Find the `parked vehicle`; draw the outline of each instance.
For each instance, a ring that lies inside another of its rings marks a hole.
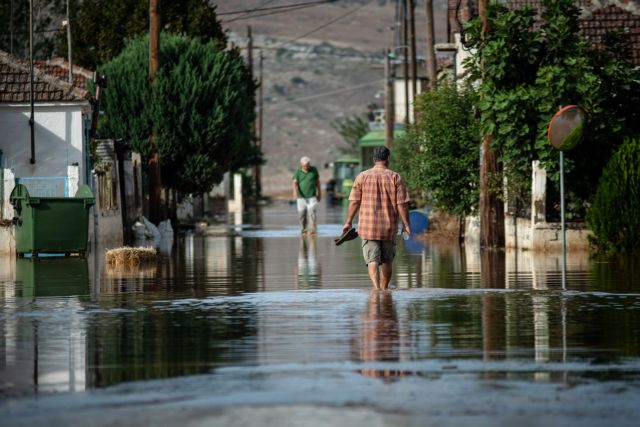
[[[357,156],[346,155],[337,158],[334,162],[324,165],[327,168],[333,167],[333,173],[332,177],[327,184],[326,189],[327,199],[331,202],[346,199],[349,195],[355,178],[360,170],[360,164]]]

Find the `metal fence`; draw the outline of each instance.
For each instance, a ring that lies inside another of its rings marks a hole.
[[[15,180],[16,184],[21,184],[25,186],[31,196],[38,197],[69,197],[69,180],[67,176],[57,176],[55,177],[16,177]]]

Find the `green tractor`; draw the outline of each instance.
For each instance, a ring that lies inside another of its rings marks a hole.
[[[333,175],[327,184],[326,189],[327,198],[330,202],[339,201],[344,199],[348,199],[355,178],[360,170],[360,164],[358,156],[348,155],[337,157],[334,162],[325,165],[326,168],[333,167]]]
[[[385,133],[384,128],[380,130],[372,130],[360,139],[359,147],[361,171],[373,167],[373,152],[376,147],[385,145]],[[396,140],[404,135],[404,129],[394,129],[394,140]]]
[[[338,157],[333,163],[325,164],[325,168],[333,167],[333,178],[327,183],[326,190],[327,198],[330,203],[348,198],[355,178],[360,171],[373,167],[373,151],[375,147],[384,145],[385,141],[384,130],[372,130],[360,139],[359,146],[359,153],[356,155],[346,155]],[[405,131],[401,129],[394,129],[394,139],[401,137]]]

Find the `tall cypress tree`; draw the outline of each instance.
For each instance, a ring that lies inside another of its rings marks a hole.
[[[147,80],[148,36],[131,41],[121,54],[100,69],[107,77],[109,86],[104,93],[104,110],[107,116],[101,133],[116,138],[122,138],[131,148],[140,152],[145,159],[149,156],[148,137],[152,122],[155,129],[163,176],[163,186],[175,189],[184,194],[205,192],[221,180],[224,172],[249,166],[260,158],[252,145],[250,125],[254,119],[254,95],[256,87],[238,52],[221,50],[212,43],[171,34],[161,34],[161,66],[156,75],[156,84],[151,88]]]

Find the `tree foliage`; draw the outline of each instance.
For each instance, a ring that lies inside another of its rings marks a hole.
[[[606,252],[623,253],[640,252],[640,139],[630,139],[624,143],[608,162],[599,181],[596,194],[592,205],[587,214],[587,224],[594,234],[593,241],[600,249]]]
[[[422,94],[417,98],[415,106],[419,118],[402,139],[396,141],[392,157],[393,167],[401,173],[412,193],[425,193],[428,202],[434,207],[458,216],[466,216],[478,205],[478,193],[479,125],[474,113],[477,96],[471,87],[459,89],[452,85],[443,85],[436,90]]]
[[[254,119],[254,100],[255,84],[237,51],[222,51],[209,42],[163,33],[161,37],[161,66],[155,76],[155,86],[151,86],[148,80],[148,36],[131,41],[119,55],[99,69],[107,76],[108,86],[104,92],[103,105],[106,116],[102,133],[115,138],[122,138],[128,146],[141,153],[144,159],[148,159],[150,152],[149,135],[153,127],[161,163],[163,185],[185,193],[205,192],[220,181],[224,172],[252,165],[260,159],[252,143],[250,125]]]
[[[359,151],[359,140],[369,132],[369,121],[366,114],[361,115],[354,115],[350,117],[335,119],[331,124],[331,125],[343,139],[346,144],[346,147],[338,147],[341,153],[348,154],[358,155]]]
[[[488,11],[491,30],[483,42],[480,36],[480,21],[476,19],[467,25],[468,46],[477,50],[466,65],[472,72],[472,78],[481,79],[480,121],[483,136],[493,135],[493,145],[499,150],[507,172],[510,190],[526,196],[528,191],[532,160],[540,160],[556,188],[559,180],[558,155],[547,142],[546,130],[549,120],[561,105],[579,104],[589,112],[588,136],[582,145],[565,156],[565,171],[568,197],[582,202],[570,204],[577,210],[574,214],[584,217],[584,207],[592,197],[601,170],[625,136],[636,134],[640,129],[640,111],[634,107],[640,103],[640,72],[629,62],[627,40],[622,34],[609,34],[606,38],[606,49],[597,50],[586,40],[580,36],[578,24],[579,10],[572,0],[544,0],[540,27],[534,26],[535,13],[530,9],[512,10],[493,2]]]
[[[149,0],[70,0],[70,17],[72,24],[73,58],[74,63],[93,69],[117,56],[128,41],[146,34],[149,29]],[[161,24],[164,31],[196,37],[206,41],[212,41],[218,47],[224,47],[226,43],[226,36],[216,16],[216,7],[205,0],[183,0],[181,1],[163,1],[160,8]],[[65,30],[55,34],[56,50],[60,56],[67,57],[67,38]]]
[[[6,51],[18,57],[28,57],[29,53],[29,1],[11,0],[0,0],[0,50]],[[61,29],[59,17],[64,14],[66,3],[62,0],[33,0],[34,18],[34,58],[46,58],[50,57],[54,49],[53,35],[56,29]]]

